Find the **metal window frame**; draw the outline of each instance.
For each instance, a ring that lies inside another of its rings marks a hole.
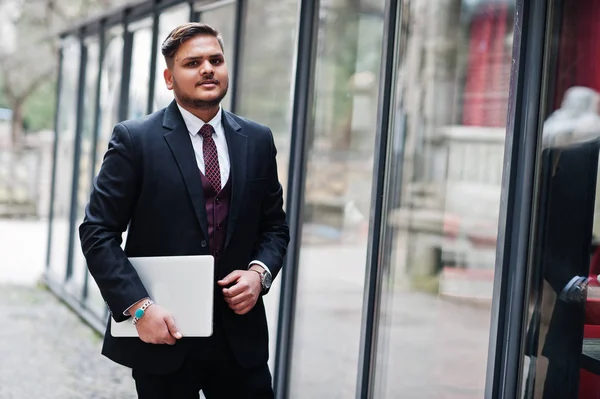
[[[155,95],[156,72],[158,61],[158,50],[160,14],[159,9],[154,9],[152,17],[153,21],[152,33],[151,46],[152,46],[151,50],[150,69],[148,85],[148,95],[146,113],[149,114],[153,112],[154,97]]]
[[[317,42],[317,35],[320,0],[300,0],[299,4],[297,45],[291,131],[291,139],[286,208],[291,238],[285,259],[282,275],[277,331],[274,377],[275,398],[282,399],[289,397],[289,387],[291,368],[291,357],[293,345],[297,291],[299,255],[301,245],[303,204],[304,200],[308,139],[307,131],[312,120],[313,97]]]
[[[87,60],[87,47],[84,42],[83,31],[78,37],[79,41],[80,53],[79,72],[77,94],[76,119],[72,176],[71,194],[69,214],[69,228],[67,248],[67,260],[65,278],[65,282],[71,278],[73,270],[73,261],[75,234],[75,226],[77,215],[77,204],[79,184],[79,176],[81,151],[82,131],[85,101],[84,99],[86,82]]]
[[[62,89],[64,58],[62,46],[59,50],[58,58],[57,85],[55,100],[56,107],[53,124],[54,126],[54,138],[52,154],[52,160],[49,207],[48,220],[47,246],[46,251],[46,263],[45,268],[48,272],[50,268],[52,245],[52,231],[54,216],[54,202],[56,187],[56,174],[59,134],[60,112],[60,108]]]
[[[133,37],[136,32],[132,32],[127,28],[130,23],[129,19],[125,16],[123,23],[123,45],[121,71],[120,94],[118,108],[118,120],[123,121],[128,119],[129,107],[129,97],[131,74],[131,66],[133,46]]]
[[[98,67],[96,85],[96,90],[94,102],[94,118],[92,134],[91,163],[89,181],[92,183],[96,174],[95,166],[97,162],[97,153],[98,141],[100,133],[100,127],[101,103],[100,105],[101,96],[102,74],[102,67],[105,55],[106,36],[105,38],[106,31],[104,26],[101,26],[98,35],[99,54],[98,55]],[[81,297],[83,305],[85,306],[88,297],[89,287],[89,275],[86,270],[84,274],[84,283],[82,289]]]
[[[525,327],[528,256],[531,232],[532,202],[535,181],[534,176],[537,152],[544,55],[544,40],[546,33],[547,2],[543,0],[517,0],[515,16],[513,55],[513,67],[511,73],[509,104],[503,173],[496,262],[493,293],[485,398],[515,398],[519,396],[522,371],[523,333]]]
[[[374,152],[374,166],[373,170],[367,255],[363,300],[360,344],[356,393],[356,398],[373,398],[375,393],[376,358],[378,349],[378,338],[382,299],[383,278],[386,273],[384,269],[389,269],[389,265],[384,262],[385,240],[385,214],[388,167],[388,147],[393,129],[393,118],[395,94],[396,87],[395,83],[398,54],[396,50],[400,32],[401,6],[397,0],[387,0],[385,5],[383,37],[382,46],[377,117],[377,127]]]
[[[235,6],[236,7],[235,14],[235,29],[233,41],[233,56],[234,60],[231,73],[231,79],[233,83],[230,88],[229,92],[230,98],[230,104],[231,112],[235,113],[238,109],[240,81],[241,57],[243,57],[243,37],[246,26],[247,0],[237,0]]]

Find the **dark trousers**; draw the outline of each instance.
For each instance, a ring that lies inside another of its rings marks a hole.
[[[153,374],[136,370],[132,371],[139,399],[198,399],[200,390],[207,399],[270,399],[274,397],[271,382],[271,376],[267,363],[253,369],[245,369],[239,366],[222,332],[216,329],[212,337],[189,342],[191,349],[181,368],[174,373],[165,375]]]

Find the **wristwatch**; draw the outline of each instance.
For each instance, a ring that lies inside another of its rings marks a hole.
[[[261,267],[262,271],[262,272],[258,270],[254,269],[249,269],[253,271],[254,271],[260,275],[262,291],[263,293],[267,292],[270,288],[272,283],[272,277],[270,273],[268,271]]]

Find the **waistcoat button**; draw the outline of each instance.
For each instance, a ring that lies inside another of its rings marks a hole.
[[[201,246],[204,248],[207,247],[207,243],[206,240],[202,240],[201,242]]]

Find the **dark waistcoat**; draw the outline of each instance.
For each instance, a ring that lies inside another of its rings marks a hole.
[[[204,199],[206,208],[208,229],[209,246],[211,253],[215,258],[215,264],[218,265],[224,248],[227,231],[227,224],[229,212],[231,195],[231,176],[228,178],[227,183],[217,194],[214,189],[204,174],[200,173],[201,177],[204,194]]]

